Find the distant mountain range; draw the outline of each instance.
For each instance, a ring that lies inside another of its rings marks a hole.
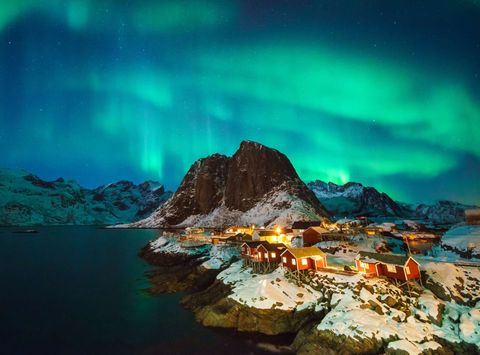
[[[25,171],[6,169],[0,169],[0,225],[33,225],[96,224],[100,225],[124,223],[132,222],[147,217],[171,196],[172,192],[165,192],[164,187],[157,182],[149,181],[136,185],[128,181],[121,181],[91,189],[82,188],[76,181],[60,178],[54,181],[46,181]]]
[[[318,180],[306,184],[321,202],[332,216],[339,218],[347,216],[352,217],[358,216],[379,217],[393,217],[421,219],[437,224],[453,224],[464,220],[464,210],[476,207],[449,201],[439,201],[434,204],[408,204],[395,201],[389,197],[386,193],[380,192],[372,187],[366,187],[359,183],[354,182],[350,182],[343,185],[338,185],[331,182],[328,183]]]
[[[288,158],[279,151],[251,141],[243,141],[235,154],[231,157],[215,154],[197,161],[192,165],[175,193],[166,192],[160,183],[149,181],[136,185],[128,181],[121,181],[91,189],[86,189],[73,180],[58,179],[54,181],[46,181],[28,172],[8,169],[0,169],[0,225],[111,224],[129,224],[133,227],[203,226],[220,227],[234,224],[289,225],[298,220],[317,220],[325,218],[336,218],[363,216],[374,217],[393,217],[424,220],[437,224],[453,224],[464,220],[464,210],[475,207],[449,201],[440,201],[434,204],[407,204],[395,201],[385,193],[355,182],[339,185],[318,180],[306,184],[300,179]]]

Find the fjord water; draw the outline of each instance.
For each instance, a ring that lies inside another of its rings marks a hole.
[[[250,354],[263,352],[257,343],[266,340],[235,332],[205,328],[195,322],[193,314],[179,305],[180,294],[153,296],[144,291],[149,285],[143,273],[152,268],[137,256],[139,249],[160,232],[152,230],[111,230],[92,227],[42,227],[37,234],[15,234],[15,228],[0,228],[0,353],[9,354],[196,354]]]

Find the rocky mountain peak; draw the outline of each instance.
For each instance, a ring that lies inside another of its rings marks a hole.
[[[286,210],[292,205],[291,201],[287,201],[282,205],[278,199],[299,199],[314,212],[309,215],[327,216],[326,211],[314,195],[300,179],[288,158],[279,151],[251,141],[243,141],[238,149],[232,157],[216,154],[197,160],[188,171],[174,196],[145,222],[149,226],[167,226],[177,225],[183,222],[188,218],[193,216],[206,215],[213,212],[224,215],[233,213],[239,215],[252,209],[260,203],[268,209],[269,199],[275,194],[277,201],[271,203],[270,207],[280,210],[279,206],[284,206]],[[222,213],[216,210],[220,208],[224,209]]]

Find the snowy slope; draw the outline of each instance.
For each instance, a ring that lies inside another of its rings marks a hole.
[[[300,220],[318,220],[320,218],[313,207],[303,200],[287,192],[286,187],[281,185],[274,189],[253,206],[254,207],[245,212],[230,209],[224,205],[218,207],[208,214],[203,214],[191,215],[176,226],[225,227],[231,225],[249,225],[254,224],[258,226],[272,226],[276,225],[289,226],[295,221]],[[136,227],[155,227],[165,224],[164,216],[165,210],[168,210],[169,200],[162,209],[161,214],[155,213],[146,219],[132,225]]]
[[[51,224],[111,224],[134,221],[139,219],[150,213],[169,197],[170,193],[165,193],[163,187],[157,183],[149,182],[139,185],[124,181],[103,186],[93,190],[84,188],[75,181],[60,178],[54,181],[45,181],[25,171],[6,169],[0,169],[0,225],[28,225]]]
[[[457,251],[461,252],[465,252],[470,251],[474,257],[475,256],[480,257],[480,225],[469,225],[461,224],[453,227],[445,233],[442,239],[442,245],[447,246]]]
[[[394,201],[386,194],[378,191],[372,187],[366,187],[359,183],[351,182],[344,185],[338,185],[331,182],[327,183],[317,180],[306,184],[314,193],[330,213],[338,217],[363,215],[375,217],[384,216],[405,216],[406,212],[402,207]]]

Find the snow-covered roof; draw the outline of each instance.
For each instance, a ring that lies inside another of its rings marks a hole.
[[[357,259],[362,261],[374,263],[375,262],[390,264],[395,265],[404,266],[410,257],[402,255],[388,254],[384,254],[362,251],[360,251],[357,257]]]

